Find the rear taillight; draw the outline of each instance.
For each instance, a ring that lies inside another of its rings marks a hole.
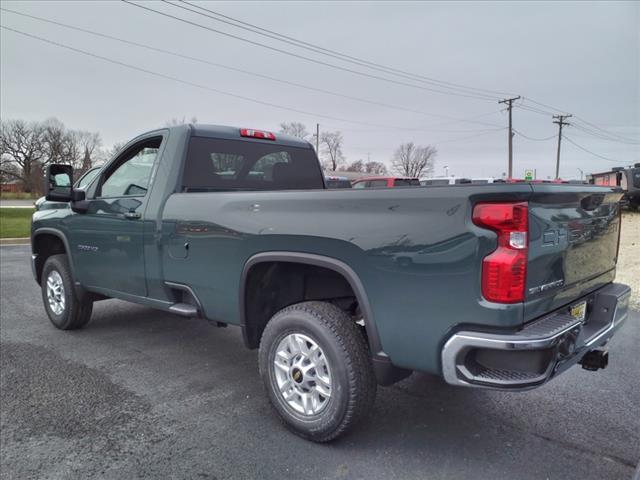
[[[255,138],[269,140],[277,140],[274,134],[270,132],[251,129],[247,129],[243,128],[244,129],[240,129],[240,135],[243,137]]]
[[[505,303],[516,303],[524,301],[528,250],[528,206],[526,202],[512,202],[508,203],[477,203],[473,210],[473,222],[480,227],[495,231],[497,235],[498,245],[495,251],[484,258],[482,266],[482,294],[485,299],[492,302]]]

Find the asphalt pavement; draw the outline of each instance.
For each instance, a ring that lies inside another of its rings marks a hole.
[[[610,344],[610,367],[594,374],[575,367],[542,388],[523,393],[507,393],[450,387],[434,376],[415,374],[393,387],[380,388],[371,419],[342,440],[326,445],[311,444],[286,431],[271,410],[258,377],[256,352],[244,349],[238,328],[216,328],[205,321],[184,318],[115,300],[97,302],[91,323],[84,330],[62,333],[51,326],[43,309],[39,289],[31,277],[28,246],[0,247],[0,478],[95,479],[175,478],[204,479],[496,479],[631,479],[640,455],[640,314],[635,313]]]

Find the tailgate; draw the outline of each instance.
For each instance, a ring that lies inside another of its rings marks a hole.
[[[527,275],[524,320],[528,321],[571,302],[614,280],[620,225],[620,210],[619,203],[622,193],[609,188],[584,185],[532,185],[533,194],[529,202],[529,257]]]

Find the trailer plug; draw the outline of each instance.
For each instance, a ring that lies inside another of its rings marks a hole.
[[[603,350],[591,350],[585,354],[579,362],[584,370],[595,371],[606,368],[608,364],[608,352]]]

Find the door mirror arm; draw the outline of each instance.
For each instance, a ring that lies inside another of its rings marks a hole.
[[[72,194],[72,199],[70,205],[72,210],[76,213],[85,213],[89,210],[90,201],[86,199],[86,192],[82,189],[73,189]]]

